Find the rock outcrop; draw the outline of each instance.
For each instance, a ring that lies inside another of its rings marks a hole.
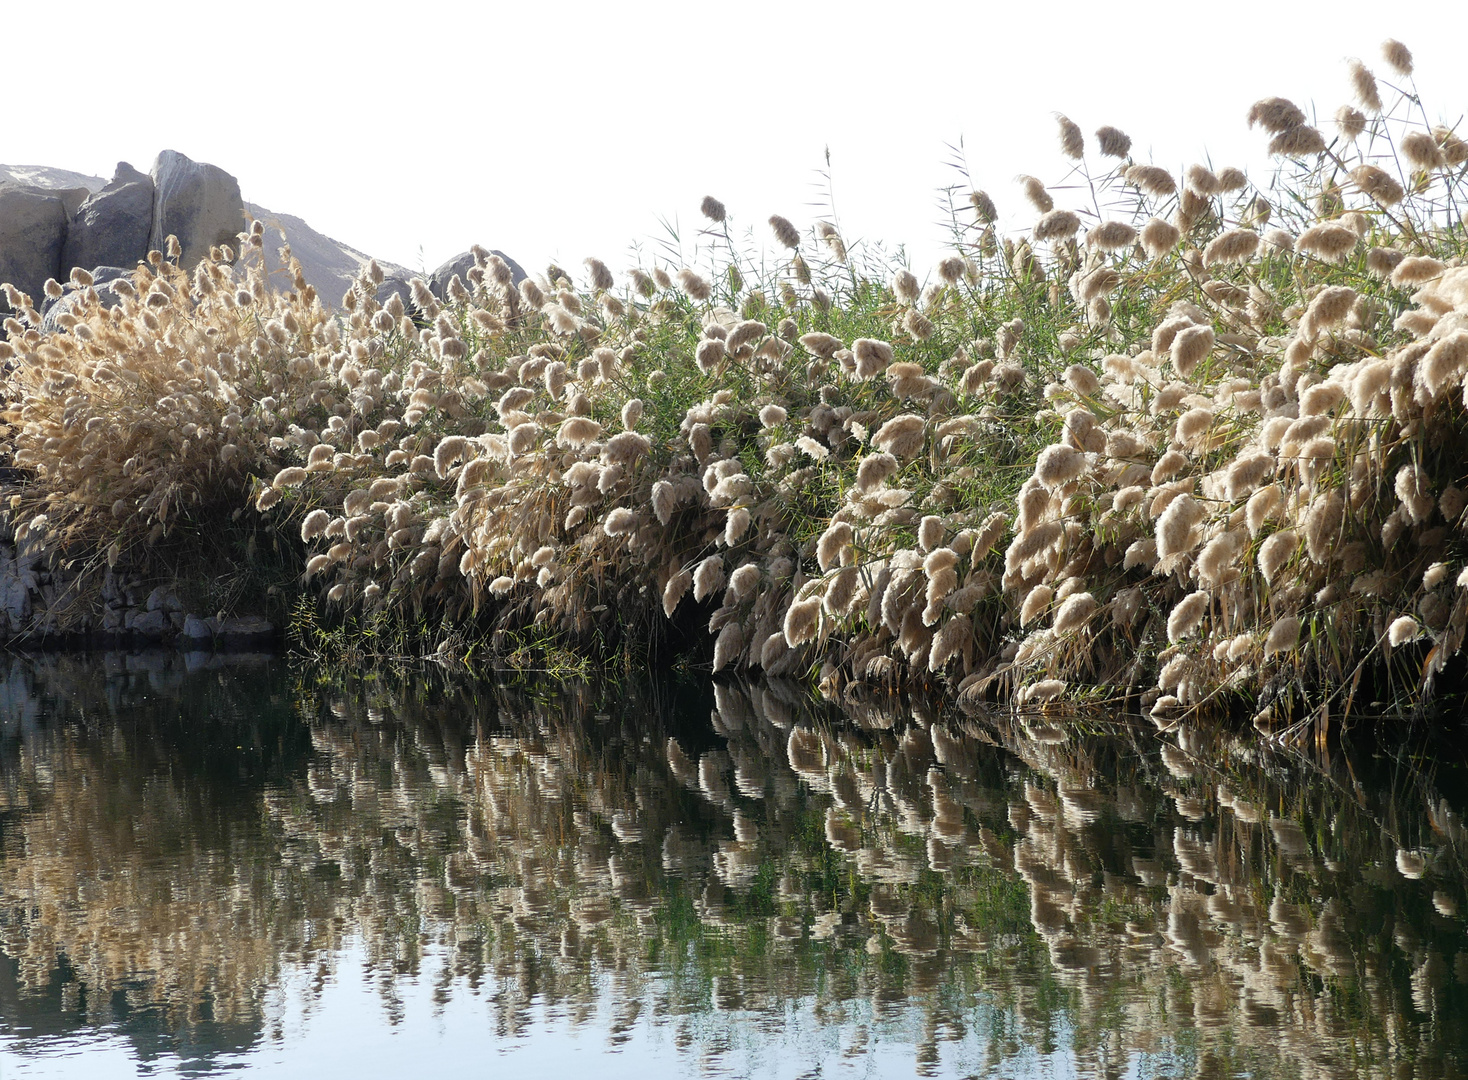
[[[119,162],[110,183],[84,200],[70,219],[60,269],[65,274],[75,267],[91,270],[98,267],[130,266],[147,253],[153,220],[155,192],[153,179],[125,162]]]
[[[64,281],[74,266],[92,273],[105,300],[110,294],[99,286],[131,270],[153,250],[161,249],[170,233],[179,238],[184,266],[192,265],[215,244],[227,243],[238,249],[237,236],[253,217],[266,224],[265,260],[270,280],[284,291],[294,287],[278,255],[283,235],[306,278],[326,306],[336,306],[371,256],[320,233],[300,218],[243,201],[236,178],[215,166],[196,162],[170,149],[159,155],[149,175],[122,161],[110,179],[51,168],[0,165],[0,282],[10,281],[41,305],[43,284],[49,277]],[[428,279],[430,290],[441,299],[455,273],[465,282],[474,257],[466,251],[443,264]],[[395,292],[409,301],[412,270],[378,259],[385,276],[377,297],[382,302]],[[66,299],[41,307],[54,329]],[[515,261],[497,251],[510,265],[517,283],[527,275]],[[0,296],[0,312],[8,310]]]
[[[235,178],[216,166],[197,162],[175,151],[165,150],[158,155],[151,173],[154,189],[152,219],[147,250],[163,250],[168,236],[176,236],[182,250],[180,264],[187,270],[207,254],[211,246],[237,243],[237,234],[248,224],[238,183]]]
[[[67,231],[67,209],[58,192],[20,184],[0,182],[0,282],[9,282],[40,303],[44,281],[57,275]],[[0,310],[9,308],[0,297]]]

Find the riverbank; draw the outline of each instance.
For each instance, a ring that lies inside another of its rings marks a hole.
[[[1054,186],[1022,178],[1036,217],[1024,236],[999,236],[995,200],[975,190],[953,212],[954,252],[923,278],[844,241],[838,221],[768,222],[783,257],[763,262],[714,198],[687,264],[632,268],[624,280],[595,258],[514,284],[508,266],[487,251],[441,303],[421,286],[379,305],[374,267],[331,309],[302,281],[274,290],[262,274],[263,228],[187,269],[160,252],[106,309],[83,273],[50,292],[75,294],[55,333],[43,334],[33,299],[10,293],[4,446],[15,483],[8,510],[15,546],[74,584],[33,605],[32,626],[54,636],[97,627],[109,572],[173,591],[190,611],[268,613],[317,648],[352,648],[364,635],[415,651],[507,656],[684,651],[723,669],[812,678],[828,696],[857,700],[872,689],[928,684],[950,694],[1023,703],[1133,701],[1167,724],[1201,711],[1242,713],[1271,733],[1325,715],[1418,709],[1457,680],[1468,612],[1461,547],[1468,455],[1461,390],[1468,359],[1468,280],[1460,215],[1468,143],[1421,121],[1419,103],[1356,69],[1356,97],[1327,133],[1278,97],[1248,110],[1280,165],[1268,178],[1193,164],[1181,174],[1133,160],[1125,134],[1059,122],[1067,172]]]

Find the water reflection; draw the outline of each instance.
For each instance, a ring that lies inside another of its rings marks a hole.
[[[477,1018],[437,1029],[520,1046],[553,1029],[591,1034],[596,1045],[711,1075],[845,1073],[1016,1075],[1075,1070],[1081,1075],[1461,1075],[1468,1028],[1468,948],[1462,929],[1464,831],[1453,781],[1404,768],[1404,755],[1295,759],[1189,735],[1105,729],[1097,719],[1020,722],[868,705],[835,715],[791,684],[507,688],[433,672],[345,678],[249,659],[195,671],[162,658],[11,660],[0,688],[0,1010],[9,1054],[26,1061],[99,1030],[121,1034],[137,1058],[176,1061],[197,1074],[291,1046],[336,985],[364,979],[382,1017],[405,1028],[420,996],[444,1017],[478,1001]]]

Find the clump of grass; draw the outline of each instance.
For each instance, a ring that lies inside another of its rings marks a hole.
[[[595,258],[582,276],[555,266],[515,288],[506,264],[485,251],[441,303],[421,283],[380,305],[371,263],[333,313],[304,285],[272,292],[259,271],[260,228],[244,235],[243,271],[221,250],[187,274],[161,255],[111,312],[86,290],[58,333],[43,336],[29,297],[11,295],[8,441],[28,480],[11,502],[16,527],[59,555],[140,559],[182,520],[259,513],[305,546],[304,583],[330,610],[478,628],[512,642],[643,639],[696,608],[713,642],[713,667],[814,673],[833,694],[850,683],[942,678],[970,696],[995,691],[1032,703],[1103,692],[1141,692],[1159,720],[1240,699],[1262,704],[1261,728],[1298,714],[1301,690],[1350,698],[1368,669],[1411,698],[1424,695],[1462,645],[1468,617],[1459,541],[1465,504],[1465,422],[1458,396],[1468,364],[1468,280],[1460,216],[1468,143],[1427,121],[1410,86],[1387,108],[1371,72],[1353,65],[1355,98],[1329,136],[1284,98],[1258,101],[1248,113],[1280,164],[1261,185],[1237,169],[1191,165],[1182,176],[1133,158],[1124,132],[1098,131],[1101,167],[1074,123],[1060,125],[1071,174],[1055,185],[1021,178],[1038,217],[1026,235],[999,236],[994,199],[974,191],[954,214],[954,249],[927,278],[846,244],[835,222],[769,221],[783,255],[772,268],[734,246],[730,209],[709,197],[707,264],[633,267],[624,285]],[[1084,206],[1056,206],[1068,191],[1084,192]]]

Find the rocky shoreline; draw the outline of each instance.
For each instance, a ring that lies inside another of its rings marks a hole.
[[[204,615],[190,612],[172,589],[160,584],[149,589],[141,575],[105,569],[100,596],[105,607],[101,619],[80,629],[59,630],[54,622],[59,600],[63,607],[68,591],[76,591],[77,575],[48,567],[44,559],[27,545],[0,541],[0,609],[8,648],[85,649],[170,645],[184,651],[254,651],[277,648],[282,642],[280,627],[262,615]]]
[[[281,628],[271,619],[259,614],[195,613],[180,599],[177,587],[156,583],[138,569],[102,567],[99,588],[86,579],[96,572],[73,563],[57,565],[30,536],[17,542],[12,527],[0,524],[0,642],[8,649],[83,650],[168,646],[184,651],[274,651],[283,644]],[[100,599],[101,613],[75,613],[74,605]]]

